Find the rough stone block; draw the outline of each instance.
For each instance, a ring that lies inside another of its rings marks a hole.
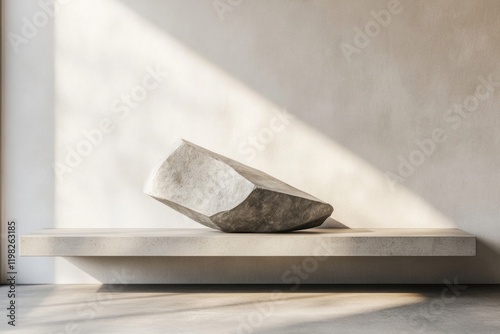
[[[182,139],[173,149],[166,160],[158,167],[154,169],[144,189],[145,193],[181,213],[206,226],[226,232],[281,232],[311,228],[321,225],[331,214],[333,210],[332,206],[269,175],[253,168],[195,145]]]

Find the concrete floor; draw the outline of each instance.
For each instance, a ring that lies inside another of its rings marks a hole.
[[[294,292],[290,286],[217,286],[69,285],[31,285],[17,286],[16,313],[16,328],[8,326],[5,314],[1,316],[0,333],[9,333],[197,333],[407,333],[500,333],[500,286],[450,286],[303,286]],[[8,286],[0,286],[2,312],[6,314]]]

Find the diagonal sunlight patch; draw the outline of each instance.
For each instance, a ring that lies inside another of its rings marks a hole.
[[[295,107],[276,105],[193,51],[118,1],[75,1],[63,8],[56,18],[56,45],[55,56],[56,78],[56,125],[55,162],[70,169],[61,174],[56,183],[56,227],[120,227],[200,227],[195,223],[142,194],[143,185],[152,166],[164,157],[170,144],[180,137],[264,171],[333,205],[335,209],[332,217],[349,227],[453,227],[453,223],[419,197],[399,186],[392,189],[384,174],[345,148],[293,116]],[[96,282],[90,276],[78,271],[65,260],[56,260],[57,283]]]

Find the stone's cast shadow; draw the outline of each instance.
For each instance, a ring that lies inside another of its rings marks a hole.
[[[350,228],[346,225],[345,225],[337,220],[334,219],[330,217],[328,218],[327,218],[323,224],[317,227],[317,229],[327,229],[325,228],[332,229],[348,229]]]
[[[288,232],[284,233],[305,234],[316,233],[320,233],[325,232],[321,230],[325,230],[327,229],[340,230],[351,230],[351,228],[336,220],[330,217],[329,216],[320,226],[313,228]],[[367,229],[363,229],[364,232],[370,231]]]

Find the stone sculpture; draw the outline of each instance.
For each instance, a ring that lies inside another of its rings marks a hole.
[[[226,232],[283,232],[311,228],[321,225],[333,212],[332,206],[269,175],[265,173],[181,139],[175,146],[165,161],[158,167],[154,169],[144,188],[145,193],[173,209],[206,226]]]

